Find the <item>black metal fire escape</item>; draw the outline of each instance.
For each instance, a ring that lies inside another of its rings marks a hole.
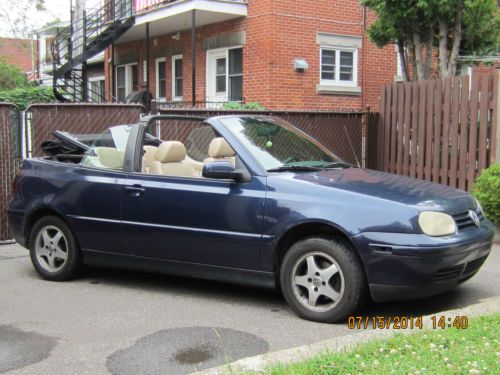
[[[106,0],[103,5],[91,11],[83,11],[83,18],[72,17],[71,25],[58,31],[52,44],[53,68],[53,90],[55,98],[62,102],[85,102],[97,97],[104,99],[101,92],[96,92],[92,87],[88,87],[86,73],[86,61],[103,51],[135,24],[133,0]]]

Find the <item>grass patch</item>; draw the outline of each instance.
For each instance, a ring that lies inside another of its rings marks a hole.
[[[426,330],[413,334],[406,335],[398,334],[391,338],[372,341],[365,344],[361,344],[345,352],[323,354],[306,361],[287,365],[279,365],[268,368],[265,373],[269,375],[300,375],[364,374],[500,374],[500,313],[489,316],[471,319],[467,329],[446,328],[445,330]]]

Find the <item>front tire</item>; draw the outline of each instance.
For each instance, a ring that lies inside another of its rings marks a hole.
[[[358,309],[366,298],[366,282],[362,267],[352,248],[343,242],[332,238],[312,237],[296,243],[289,249],[284,258],[281,266],[280,279],[283,295],[296,314],[305,319],[319,322],[330,323],[341,322]]]
[[[63,281],[71,279],[75,277],[80,269],[81,263],[81,259],[80,252],[73,234],[67,224],[59,218],[54,216],[46,216],[36,222],[31,233],[29,244],[30,244],[30,257],[33,265],[38,274],[44,279],[52,281]]]

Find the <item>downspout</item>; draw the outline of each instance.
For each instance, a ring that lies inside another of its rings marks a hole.
[[[192,62],[191,60],[192,66],[192,107],[194,108],[196,105],[196,12],[193,8],[192,15],[192,26],[191,30],[192,36]]]
[[[148,93],[150,90],[150,71],[149,73],[150,65],[150,26],[148,21],[146,24],[146,75],[145,80]]]
[[[362,40],[362,59],[363,63],[362,68],[362,76],[361,91],[362,89],[361,103],[362,111],[366,113],[361,114],[362,128],[362,168],[366,168],[367,152],[367,146],[366,141],[367,137],[368,117],[366,103],[366,67],[367,63],[366,58],[367,40],[366,36],[367,22],[367,7],[363,5],[362,14],[363,23]]]
[[[114,41],[111,46],[111,75],[110,73],[111,81],[111,91],[109,100],[112,102],[116,102],[116,80],[115,59],[115,46]]]
[[[362,25],[363,29],[362,34],[362,59],[363,63],[362,68],[362,77],[361,88],[362,92],[361,101],[361,108],[364,112],[366,108],[366,67],[367,63],[366,59],[367,37],[366,39],[367,21],[367,7],[363,5],[362,10]]]

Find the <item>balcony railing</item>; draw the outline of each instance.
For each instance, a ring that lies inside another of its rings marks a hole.
[[[163,5],[180,1],[181,0],[134,0],[134,10],[135,14],[138,14],[149,11],[153,9]],[[244,3],[247,1],[245,0],[228,0],[231,1],[242,3]]]
[[[234,101],[228,102],[214,101],[196,101],[194,107],[191,101],[156,101],[156,108],[163,111],[174,110],[206,109],[219,110],[223,109],[232,110],[244,110],[245,101]]]

